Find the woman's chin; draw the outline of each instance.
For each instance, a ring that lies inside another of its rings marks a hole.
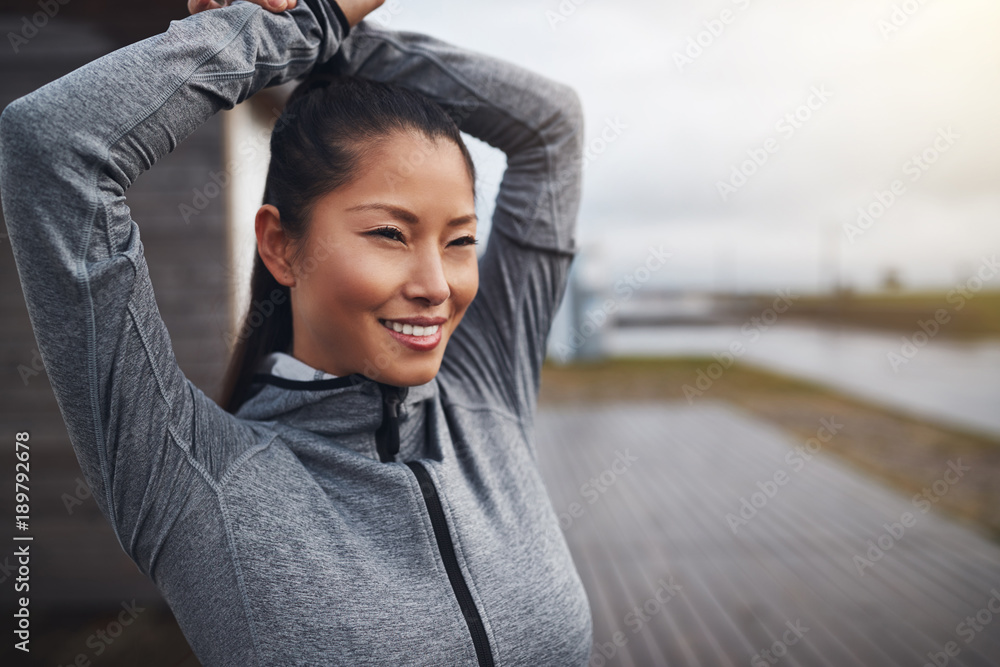
[[[368,376],[373,379],[386,384],[403,387],[423,385],[431,381],[438,373],[440,366],[440,357],[431,362],[403,364],[399,363],[385,369],[373,376]]]

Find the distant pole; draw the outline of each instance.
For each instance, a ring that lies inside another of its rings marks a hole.
[[[836,221],[833,221],[828,228],[828,232],[831,238],[824,243],[824,235],[821,234],[821,244],[826,247],[820,249],[826,258],[827,270],[830,282],[830,288],[833,294],[839,294],[841,290],[840,259],[840,250],[841,236],[839,226]]]
[[[715,295],[719,296],[727,292],[731,292],[735,291],[733,266],[735,262],[733,255],[725,245],[725,240],[717,238],[715,245],[714,270],[713,282]]]
[[[714,245],[714,273],[712,282],[715,294],[721,294],[723,290],[722,285],[723,281],[724,263],[724,254],[722,248],[722,244],[721,240],[717,238]]]

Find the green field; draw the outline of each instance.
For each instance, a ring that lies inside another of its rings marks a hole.
[[[871,294],[845,294],[838,297],[828,296],[800,296],[784,317],[907,333],[919,330],[920,323],[936,319],[940,327],[937,334],[943,338],[968,339],[1000,337],[1000,291],[975,291],[970,287],[943,292],[914,292]]]

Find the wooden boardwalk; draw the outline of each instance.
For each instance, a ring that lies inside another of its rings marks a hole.
[[[541,469],[592,606],[595,647],[591,665],[656,666],[798,665],[808,667],[959,665],[981,667],[1000,665],[1000,546],[966,527],[921,506],[824,454],[820,440],[810,443],[817,454],[788,454],[804,444],[722,402],[699,405],[631,404],[542,408],[535,418]],[[943,470],[931,495],[961,483],[960,466]]]

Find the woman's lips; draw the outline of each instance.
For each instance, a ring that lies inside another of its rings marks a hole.
[[[441,325],[435,325],[428,327],[417,327],[417,330],[424,329],[434,329],[434,333],[427,335],[420,335],[408,334],[392,329],[392,321],[380,320],[383,327],[388,333],[401,343],[411,349],[418,351],[428,351],[432,350],[440,343],[442,335]],[[412,325],[405,325],[409,330],[413,329]]]

